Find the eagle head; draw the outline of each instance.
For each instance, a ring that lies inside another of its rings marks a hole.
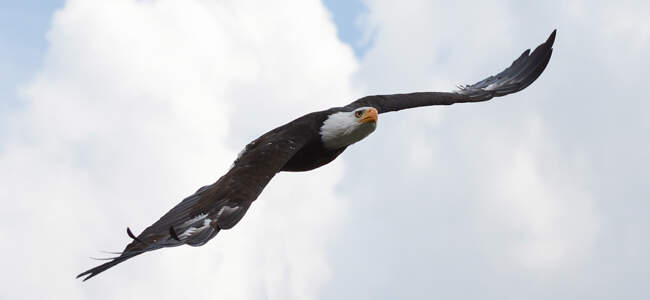
[[[363,139],[375,130],[378,118],[378,110],[372,107],[362,107],[349,112],[337,112],[330,115],[323,123],[320,130],[321,140],[326,148],[332,150],[348,146]]]

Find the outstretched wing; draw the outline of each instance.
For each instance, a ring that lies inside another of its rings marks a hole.
[[[186,198],[144,231],[136,238],[127,227],[127,232],[133,240],[118,257],[110,258],[110,261],[80,274],[77,278],[87,276],[84,281],[126,260],[143,253],[167,247],[173,247],[182,245],[201,246],[210,240],[222,229],[230,229],[239,222],[254,201],[273,177],[311,138],[300,125],[293,122],[269,132],[247,145],[228,172],[212,185],[202,187],[194,194]]]
[[[486,101],[495,97],[503,96],[523,90],[537,79],[545,69],[550,60],[553,51],[552,47],[555,39],[556,31],[554,30],[545,43],[541,44],[531,53],[530,49],[523,52],[521,56],[513,62],[511,66],[498,74],[487,78],[472,85],[461,86],[458,91],[449,93],[441,92],[424,92],[405,94],[366,96],[346,106],[352,109],[363,107],[373,107],[382,113],[423,106],[442,105],[449,105],[457,103]]]

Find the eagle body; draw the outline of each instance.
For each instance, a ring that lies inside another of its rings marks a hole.
[[[330,115],[343,111],[343,108],[332,108],[327,110],[310,113],[298,118],[263,135],[247,145],[243,151],[242,156],[247,154],[257,146],[266,143],[276,143],[279,137],[287,140],[290,144],[297,139],[307,139],[304,145],[282,166],[281,171],[299,172],[312,170],[327,164],[335,159],[344,151],[346,147],[341,147],[334,149],[327,149],[323,144],[320,132],[324,123]]]
[[[521,91],[537,79],[549,63],[556,32],[554,30],[547,40],[533,51],[526,50],[504,71],[471,85],[466,85],[453,92],[422,92],[403,94],[366,96],[347,105],[307,114],[262,135],[244,147],[229,170],[213,184],[202,187],[186,198],[137,236],[127,227],[127,233],[132,239],[125,249],[107,262],[78,275],[87,280],[124,261],[143,253],[163,248],[185,245],[196,246],[204,245],[223,229],[229,229],[237,224],[273,177],[280,171],[300,172],[312,170],[327,164],[337,158],[349,146],[365,138],[376,129],[379,114],[417,107],[483,101]]]

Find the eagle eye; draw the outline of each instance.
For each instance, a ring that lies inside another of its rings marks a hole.
[[[363,112],[363,111],[360,110],[355,112],[355,117],[360,118],[362,116]]]

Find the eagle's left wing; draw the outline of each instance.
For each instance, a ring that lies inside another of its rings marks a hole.
[[[357,100],[346,106],[352,109],[363,107],[373,107],[382,113],[423,106],[442,105],[451,105],[457,103],[488,101],[494,97],[503,96],[523,90],[537,79],[545,69],[551,58],[556,32],[555,29],[548,38],[546,42],[538,46],[532,53],[528,50],[524,51],[519,58],[514,61],[511,66],[498,74],[487,78],[472,85],[461,86],[457,92],[422,92],[406,94],[380,95],[368,96]]]
[[[103,264],[80,274],[77,278],[87,276],[84,281],[128,259],[143,253],[163,248],[183,245],[200,246],[206,243],[222,229],[230,229],[240,221],[252,203],[274,176],[312,137],[306,133],[304,124],[292,122],[269,132],[247,145],[228,172],[212,185],[202,187],[194,194],[186,198],[144,231],[136,237],[127,227],[127,232],[133,240],[118,256]]]

